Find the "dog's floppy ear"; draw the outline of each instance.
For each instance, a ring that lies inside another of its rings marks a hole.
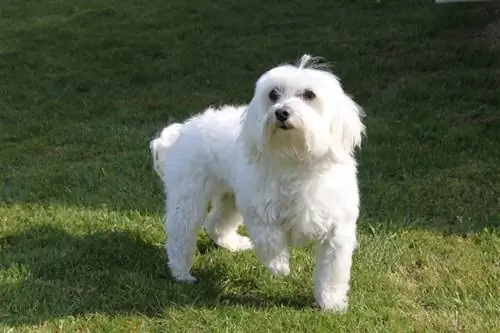
[[[252,100],[242,113],[241,124],[242,122],[242,129],[240,135],[240,139],[242,140],[245,151],[246,156],[252,161],[259,161],[262,157],[262,135],[260,135],[262,132],[258,125],[260,120],[257,118],[258,112],[251,112],[251,109],[255,107],[256,102]]]
[[[349,96],[343,93],[338,100],[338,104],[334,106],[333,118],[330,127],[330,131],[332,142],[332,151],[337,160],[344,161],[352,156],[356,147],[361,146],[362,137],[365,132],[365,127],[361,120],[364,115],[362,108]]]

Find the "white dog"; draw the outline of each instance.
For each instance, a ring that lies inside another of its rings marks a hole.
[[[260,77],[256,84],[254,96],[248,106],[225,106],[219,109],[210,108],[181,124],[172,124],[164,129],[159,137],[149,142],[155,168],[164,182],[166,193],[166,230],[168,237],[166,247],[171,273],[178,281],[196,281],[190,273],[198,232],[203,225],[211,238],[219,245],[234,251],[254,248],[260,261],[276,276],[285,276],[290,273],[289,262],[291,247],[314,241],[316,245],[315,298],[320,308],[338,311],[346,311],[353,251],[356,246],[356,222],[359,212],[359,199],[354,151],[360,144],[364,129],[361,119],[362,110],[343,90],[337,78],[308,55],[304,55],[297,66],[284,65],[271,69]],[[251,239],[237,234],[237,228],[244,221]]]

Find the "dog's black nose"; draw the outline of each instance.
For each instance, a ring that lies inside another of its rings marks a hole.
[[[287,110],[282,108],[283,109],[278,109],[275,111],[275,115],[278,120],[282,122],[286,121],[289,118],[290,114]]]

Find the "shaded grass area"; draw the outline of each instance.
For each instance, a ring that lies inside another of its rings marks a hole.
[[[429,2],[373,1],[329,1],[273,3],[261,1],[132,1],[0,1],[0,326],[0,330],[33,331],[167,331],[172,332],[227,331],[357,331],[361,332],[492,331],[500,324],[500,236],[499,108],[500,48],[491,32],[500,11],[494,4],[435,6]],[[366,109],[368,134],[363,150],[359,151],[362,213],[359,223],[360,250],[356,253],[350,311],[344,316],[321,314],[313,305],[311,278],[314,251],[310,248],[294,251],[292,276],[283,280],[271,278],[252,253],[232,254],[217,248],[202,234],[194,273],[203,281],[191,286],[173,283],[168,276],[163,246],[161,185],[151,170],[147,142],[166,122],[182,119],[210,105],[247,102],[251,97],[254,81],[264,70],[283,62],[291,62],[305,51],[328,59],[350,93]]]

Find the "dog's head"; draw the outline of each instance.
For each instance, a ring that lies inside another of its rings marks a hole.
[[[361,121],[362,110],[344,91],[337,77],[327,70],[311,56],[303,55],[297,66],[287,65],[278,66],[268,71],[261,76],[256,83],[254,96],[244,114],[242,137],[251,154],[263,158],[267,156],[299,162],[310,161],[328,154],[338,162],[342,162],[351,157],[356,146],[360,145],[364,127]]]

